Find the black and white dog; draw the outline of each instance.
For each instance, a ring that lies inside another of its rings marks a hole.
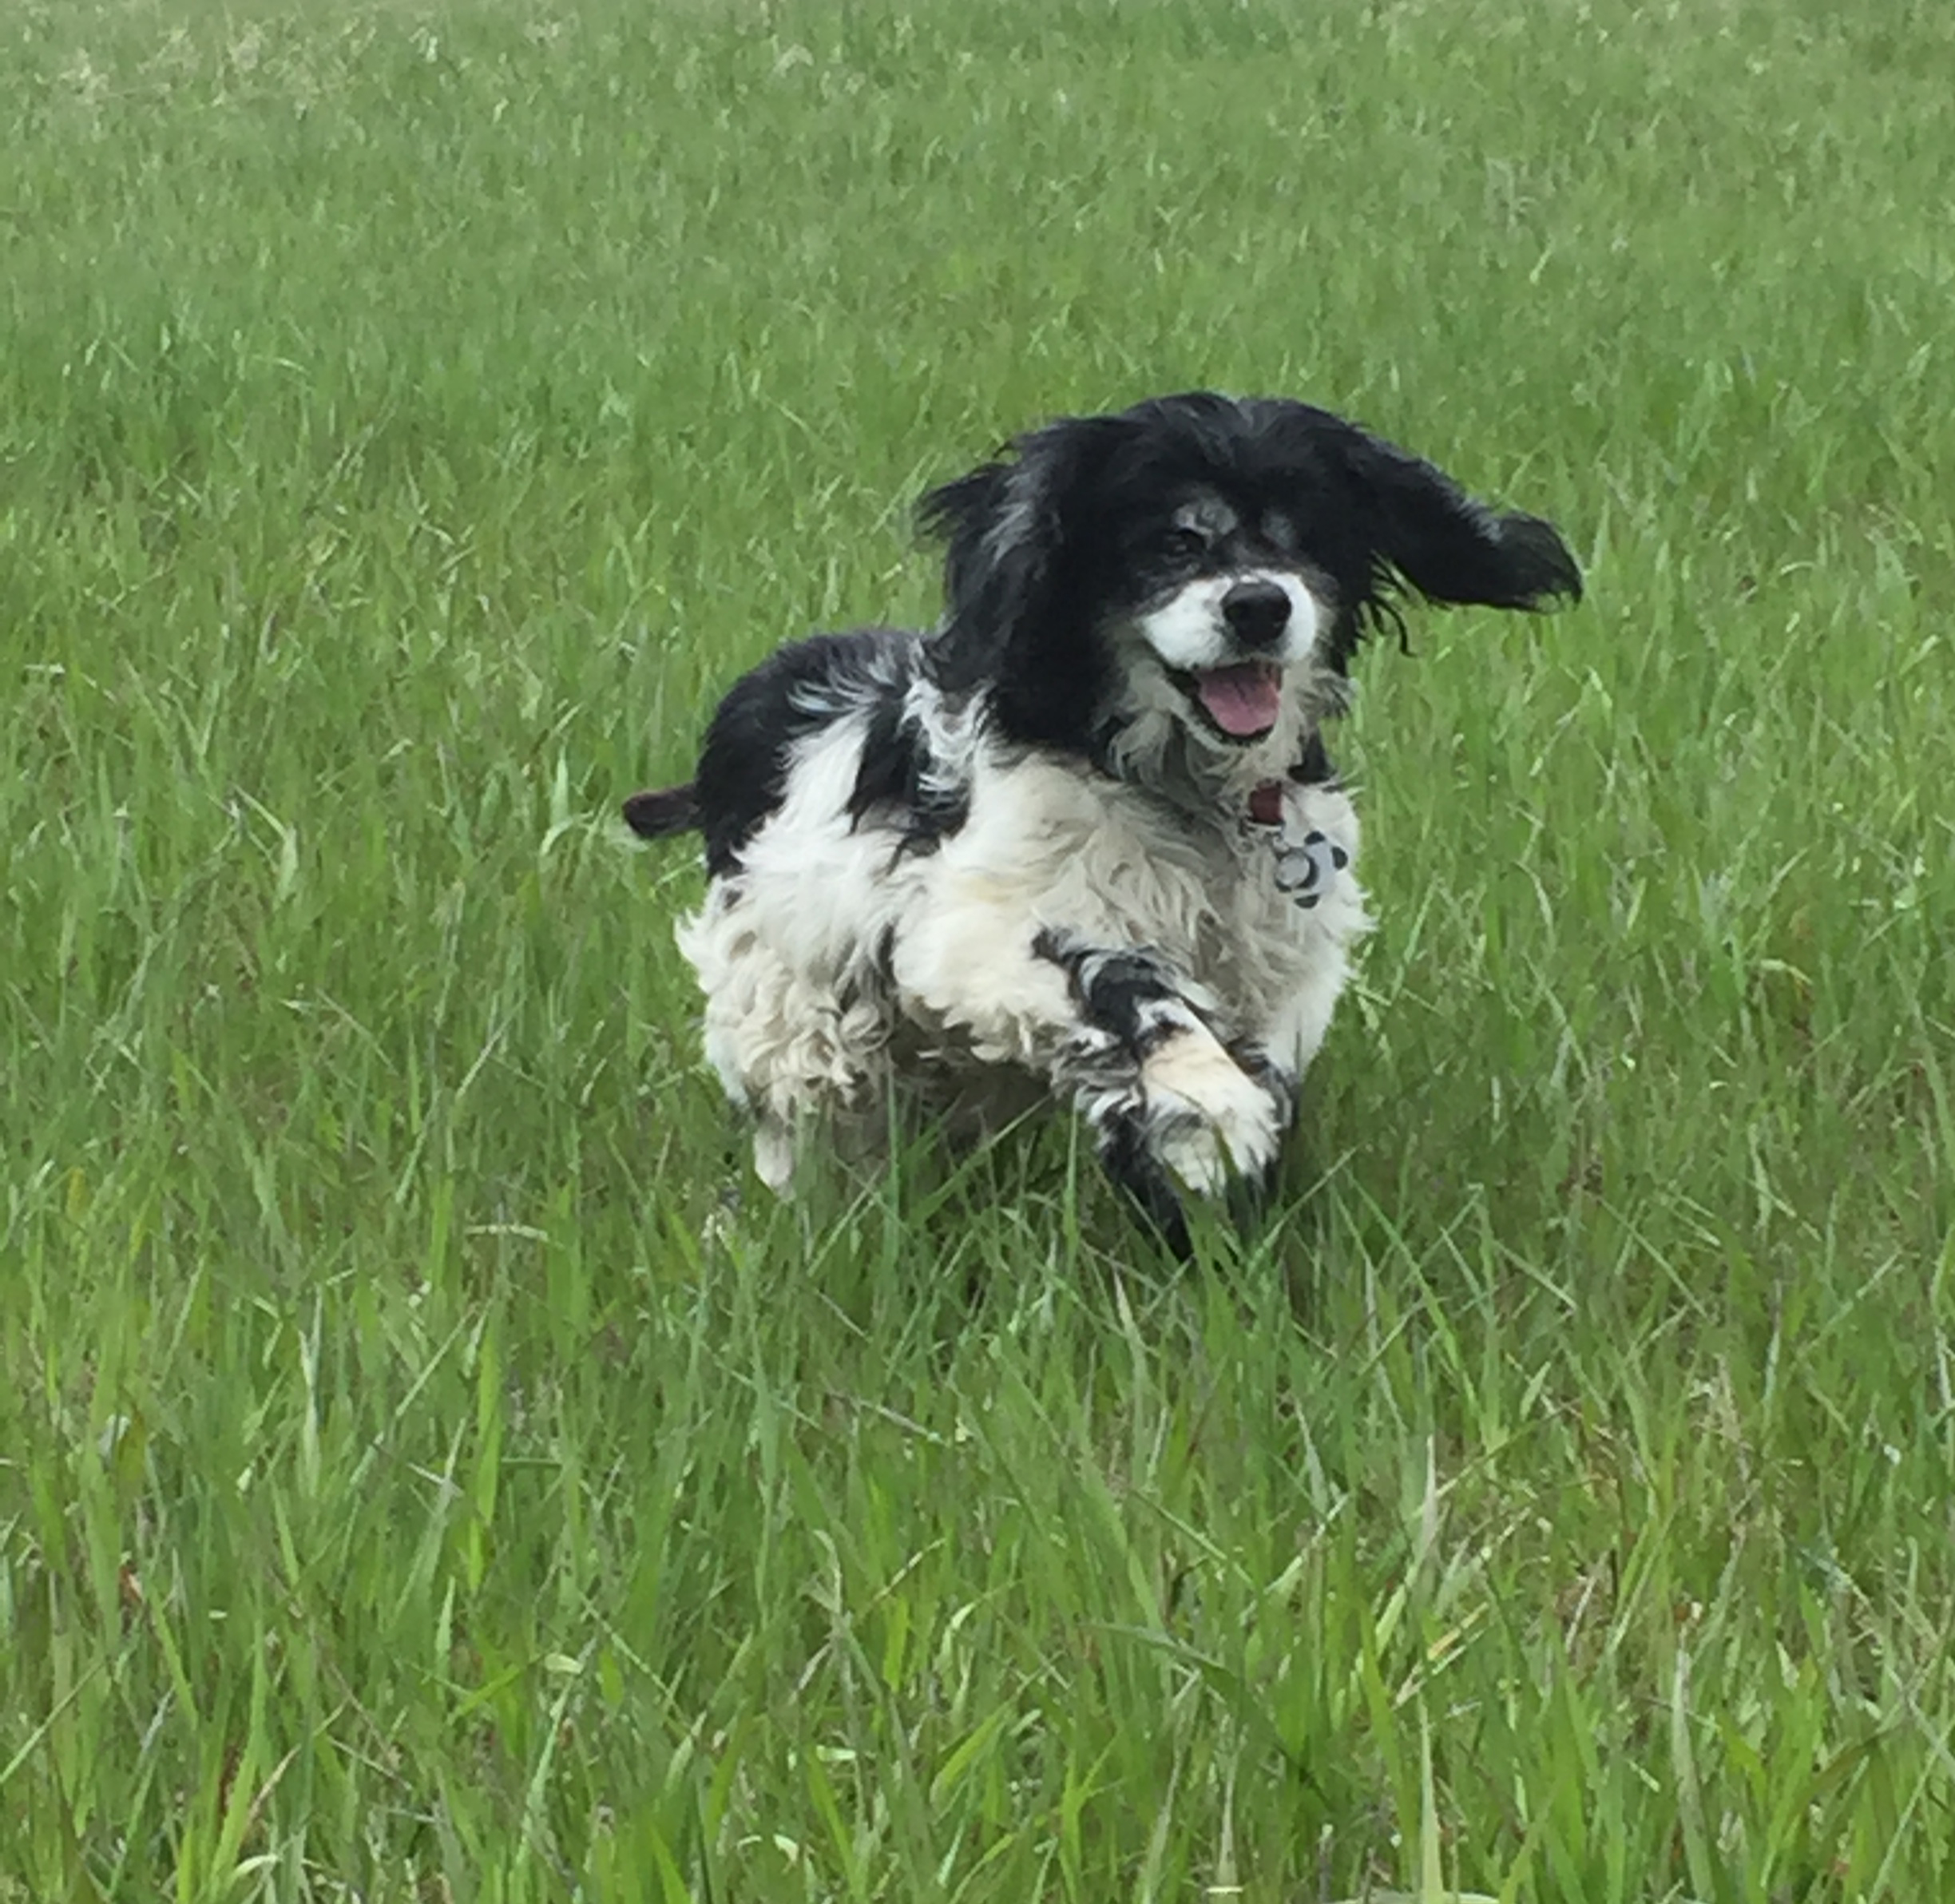
[[[946,617],[930,634],[871,629],[791,644],[734,685],[710,725],[694,781],[628,801],[625,817],[643,835],[703,833],[708,892],[678,937],[705,993],[705,1051],[732,1097],[755,1116],[755,1170],[783,1190],[810,1129],[882,1128],[894,1092],[980,1123],[1055,1094],[1083,1113],[1104,1164],[1180,1248],[1187,1243],[1179,1193],[1267,1183],[1368,917],[1357,878],[1358,820],[1326,753],[1322,725],[1346,707],[1351,655],[1402,582],[1430,601],[1525,609],[1581,593],[1578,567],[1549,523],[1477,504],[1441,471],[1319,408],[1197,392],[1049,425],[922,501],[922,522],[947,545]]]

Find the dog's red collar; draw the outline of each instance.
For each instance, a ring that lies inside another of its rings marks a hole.
[[[1285,779],[1302,786],[1334,785],[1338,779],[1319,733],[1314,731],[1307,736],[1300,758],[1288,768]],[[1284,779],[1263,781],[1251,789],[1247,799],[1247,818],[1252,824],[1267,827],[1282,824]]]

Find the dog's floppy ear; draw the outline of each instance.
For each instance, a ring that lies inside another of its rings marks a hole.
[[[1011,446],[1014,459],[990,462],[927,493],[918,507],[922,532],[946,544],[946,621],[931,645],[935,675],[944,687],[962,690],[999,675],[1005,655],[1017,643],[1035,639],[1061,589],[1070,502],[1077,486],[1111,438],[1116,418],[1070,417],[1022,436]]]
[[[1498,512],[1475,500],[1437,467],[1362,431],[1354,430],[1345,456],[1374,550],[1374,563],[1399,575],[1422,595],[1434,601],[1531,610],[1556,600],[1579,601],[1583,592],[1580,571],[1558,532],[1546,521],[1528,514]]]
[[[934,645],[938,674],[947,687],[967,688],[989,672],[1011,626],[1019,621],[1049,561],[1052,530],[1039,525],[1037,508],[1029,498],[1008,509],[1007,497],[1015,482],[1025,487],[1022,473],[996,461],[929,491],[918,505],[918,520],[923,534],[945,544],[946,622]]]

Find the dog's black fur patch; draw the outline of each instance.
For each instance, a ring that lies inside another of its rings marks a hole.
[[[1307,736],[1300,757],[1287,769],[1287,778],[1301,785],[1328,785],[1335,783],[1339,778],[1319,732]]]
[[[780,649],[737,682],[722,702],[707,731],[692,795],[710,876],[720,876],[736,870],[740,850],[781,803],[792,750],[798,743],[839,717],[898,692],[911,669],[918,637],[912,633],[877,628],[810,637]]]
[[[1048,929],[1037,932],[1032,944],[1035,956],[1059,966],[1065,974],[1085,1024],[1104,1033],[1136,1061],[1144,1059],[1176,1027],[1147,1008],[1168,1002],[1182,1004],[1181,990],[1172,974],[1156,956],[1143,950],[1109,950],[1074,940]]]
[[[932,851],[961,828],[970,814],[970,789],[960,782],[943,780],[931,772],[933,762],[926,737],[914,719],[906,716],[896,692],[886,693],[874,703],[864,741],[861,764],[847,810],[854,824],[877,812],[895,816],[902,836],[897,851]]]
[[[678,787],[640,792],[629,796],[623,803],[623,815],[630,827],[640,836],[649,839],[664,838],[695,830],[700,825],[695,784],[688,783]]]

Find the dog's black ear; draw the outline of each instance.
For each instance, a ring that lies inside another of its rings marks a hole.
[[[931,645],[934,674],[944,687],[958,692],[994,676],[1013,636],[1032,619],[1057,557],[1062,534],[1058,512],[1035,440],[1022,445],[1020,461],[990,462],[930,491],[919,504],[918,519],[924,533],[945,544],[945,623]]]
[[[920,528],[946,546],[946,621],[930,645],[933,670],[942,686],[959,691],[998,677],[1013,646],[1035,642],[1062,586],[1065,550],[1073,497],[1118,429],[1117,418],[1065,418],[1015,439],[1013,459],[990,462],[927,493],[918,507]]]
[[[1529,514],[1498,512],[1475,500],[1436,466],[1361,431],[1355,431],[1346,458],[1372,542],[1374,565],[1394,573],[1431,601],[1523,609],[1541,609],[1555,600],[1580,601],[1582,593],[1581,572],[1560,534],[1549,522]]]
[[[1037,522],[1036,508],[1024,502],[1008,518],[1006,498],[1018,473],[1004,462],[989,462],[926,494],[918,507],[918,520],[923,534],[945,545],[946,622],[932,646],[938,678],[948,687],[966,688],[991,672],[996,656],[1010,627],[1019,620],[1049,561],[1048,534]]]

